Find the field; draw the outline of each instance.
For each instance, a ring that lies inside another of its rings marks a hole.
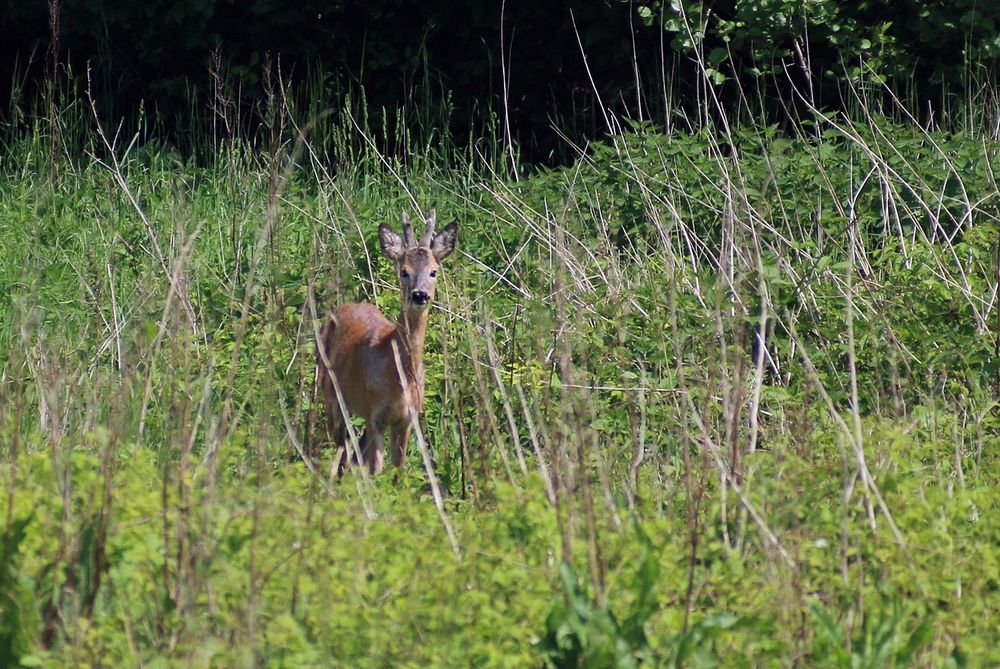
[[[244,139],[206,132],[198,156],[187,156],[144,133],[124,137],[80,102],[57,121],[22,119],[5,130],[0,187],[0,573],[0,666],[284,667],[995,666],[1000,662],[1000,420],[997,413],[1000,249],[995,118],[970,114],[945,128],[917,121],[901,104],[876,105],[861,95],[852,114],[811,113],[795,130],[716,116],[665,128],[635,123],[582,150],[565,168],[532,169],[495,136],[462,149],[445,135],[318,123],[279,99],[256,134]],[[400,301],[390,263],[378,253],[377,225],[431,209],[460,226],[459,249],[443,266],[427,342],[426,457],[414,440],[406,466],[372,477],[357,467],[337,478],[313,393],[317,319],[342,301],[372,301],[394,316]]]

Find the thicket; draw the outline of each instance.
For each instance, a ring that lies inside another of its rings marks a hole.
[[[330,109],[326,91],[273,66],[260,68],[263,100],[252,109],[232,103],[240,86],[219,70],[211,103],[193,92],[190,152],[159,135],[163,120],[119,125],[94,95],[63,81],[51,108],[16,99],[0,138],[0,622],[0,666],[546,666],[553,667],[726,666],[933,667],[990,666],[1000,663],[998,446],[1000,233],[997,147],[1000,113],[987,84],[953,107],[916,107],[866,65],[838,77],[843,104],[831,110],[783,70],[761,88],[741,88],[710,45],[727,37],[722,4],[693,21],[693,5],[652,5],[636,17],[683,38],[668,12],[684,13],[688,36],[704,25],[704,42],[689,53],[698,71],[697,95],[663,122],[608,113],[602,141],[567,146],[575,160],[552,170],[529,166],[501,123],[472,143],[451,135],[454,107],[428,105],[413,116],[372,114],[364,99],[346,98]],[[432,208],[460,225],[459,250],[443,268],[429,332],[424,426],[444,504],[434,505],[429,474],[414,448],[405,467],[374,479],[355,469],[338,479],[320,427],[312,357],[318,318],[339,301],[367,300],[392,313],[399,305],[391,266],[377,253],[376,224]],[[769,121],[767,87],[797,91],[784,123]],[[817,2],[847,24],[855,10]],[[773,43],[800,38],[774,29]]]
[[[449,106],[447,135],[464,144],[501,129],[532,163],[565,164],[574,158],[552,125],[578,143],[604,136],[607,113],[669,125],[698,115],[707,72],[733,120],[760,115],[786,129],[805,109],[803,98],[824,109],[842,109],[849,101],[843,82],[882,81],[925,121],[963,113],[972,99],[991,105],[1000,48],[1000,7],[982,1],[872,0],[845,3],[834,0],[679,0],[524,2],[357,0],[308,0],[291,4],[270,1],[152,0],[142,3],[97,3],[81,0],[52,0],[48,3],[12,2],[0,7],[0,94],[22,103],[45,99],[53,71],[81,92],[90,84],[99,108],[107,119],[124,119],[130,131],[152,122],[158,124],[156,135],[189,153],[200,149],[212,105],[217,103],[219,74],[238,83],[225,99],[254,124],[225,130],[246,137],[261,119],[252,115],[275,89],[267,74],[280,64],[287,77],[311,82],[304,100],[334,114],[343,124],[344,96],[365,97],[358,107],[373,117],[372,126],[440,127],[441,116],[426,117],[427,111]]]
[[[997,162],[993,124],[948,133],[872,113],[855,118],[816,111],[792,137],[771,126],[703,126],[686,135],[639,124],[588,149],[572,167],[531,172],[500,146],[486,154],[400,131],[410,150],[384,155],[365,126],[344,126],[321,146],[310,141],[308,121],[276,97],[269,150],[206,136],[209,165],[111,133],[98,115],[60,129],[87,141],[84,155],[58,157],[53,179],[46,121],[6,136],[0,222],[3,478],[0,658],[24,666],[191,665],[490,666],[989,665],[996,658],[997,516]],[[312,353],[317,313],[342,299],[370,299],[390,312],[398,302],[388,264],[376,254],[375,223],[432,206],[461,225],[461,252],[446,267],[429,339],[426,429],[446,504],[435,510],[420,461],[372,481],[355,471],[338,481],[327,456],[304,462],[305,441],[317,439]]]

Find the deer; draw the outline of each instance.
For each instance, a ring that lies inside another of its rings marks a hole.
[[[396,323],[391,322],[375,305],[367,303],[342,304],[330,313],[320,329],[317,345],[317,372],[325,411],[327,431],[340,455],[338,472],[351,463],[350,447],[347,442],[346,414],[361,416],[366,424],[359,446],[362,457],[372,475],[383,470],[386,429],[391,432],[391,462],[398,468],[404,464],[412,424],[422,413],[424,397],[424,350],[430,308],[434,299],[440,263],[455,250],[458,228],[455,221],[435,233],[436,214],[433,209],[424,219],[425,229],[418,241],[406,213],[401,216],[402,236],[383,222],[379,227],[379,240],[382,253],[394,263],[401,294],[401,307]]]

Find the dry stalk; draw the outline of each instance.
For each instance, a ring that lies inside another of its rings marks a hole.
[[[788,567],[794,569],[796,565],[788,553],[783,547],[775,534],[769,527],[763,517],[757,510],[746,495],[725,461],[722,451],[712,438],[690,395],[688,395],[687,400],[689,415],[693,420],[701,433],[702,441],[706,445],[720,472],[741,503],[758,527],[767,544],[771,545]]]
[[[333,371],[331,363],[323,346],[317,345],[316,349],[321,359],[333,386],[341,415],[345,417],[343,423],[348,435],[346,448],[354,454],[357,463],[363,463],[363,458],[360,446],[360,440],[354,428],[346,417],[350,416],[340,384]],[[369,492],[373,485],[367,467],[361,466],[356,468],[361,472],[360,478],[356,479],[358,491],[367,518],[372,521],[376,516]],[[339,468],[336,463],[347,461],[348,453],[341,453],[339,444],[337,444],[338,450],[331,462],[330,475],[331,479],[335,474],[335,470]],[[318,318],[312,317],[314,341],[320,342],[321,338]],[[314,297],[310,286],[307,307],[315,307]],[[319,366],[317,363],[315,377],[315,387],[319,386]],[[326,420],[322,422],[326,427]],[[324,482],[325,487],[329,486]]]
[[[493,342],[493,334],[489,318],[484,318],[486,333],[486,345],[489,364],[505,413],[509,433],[515,451],[515,455],[522,473],[527,475],[528,469],[520,443],[520,437],[512,407],[508,394],[500,373],[501,364]]]
[[[796,344],[808,376],[813,386],[820,394],[823,399],[830,417],[850,442],[857,466],[857,472],[865,489],[873,495],[897,542],[904,551],[911,569],[915,569],[904,538],[895,521],[878,487],[868,469],[862,445],[856,441],[855,431],[846,424],[822,382],[816,369],[794,325],[794,320],[786,314],[784,323],[790,336]]]
[[[278,214],[280,196],[288,177],[295,168],[304,149],[305,139],[300,135],[282,171],[274,170],[278,177],[273,177],[272,195],[269,197],[265,223],[258,232],[248,268],[240,311],[240,318],[234,328],[234,338],[226,382],[222,409],[213,442],[208,450],[208,487],[214,487],[216,469],[216,456],[221,441],[229,435],[234,427],[233,402],[237,365],[242,349],[242,343],[248,327],[251,302],[257,288],[257,278],[264,250],[268,247]]]
[[[174,296],[180,297],[175,291],[175,287],[181,284],[181,277],[184,272],[187,260],[193,248],[194,243],[201,229],[203,222],[199,222],[187,242],[182,244],[176,260],[173,265],[172,276],[157,328],[157,332],[151,345],[148,355],[150,362],[147,371],[145,388],[138,430],[138,437],[142,439],[145,429],[146,414],[152,397],[153,385],[153,361],[168,331],[169,318],[174,306]]]
[[[460,447],[459,455],[460,459],[460,482],[462,499],[466,497],[467,488],[471,488],[473,499],[477,504],[480,500],[479,485],[476,476],[472,475],[473,469],[470,465],[471,461],[471,454],[469,448],[469,438],[465,424],[465,407],[463,399],[464,393],[456,390],[454,376],[452,372],[454,368],[449,337],[445,335],[442,339],[442,362],[445,387],[445,397],[442,407],[451,407],[452,400],[457,405],[454,417],[457,427],[457,431]],[[451,328],[445,328],[445,332],[449,332]]]
[[[508,481],[513,484],[515,479],[508,454],[502,438],[497,419],[492,406],[492,396],[488,391],[482,368],[487,365],[481,358],[481,353],[477,342],[479,338],[475,332],[470,332],[469,341],[473,369],[476,381],[477,403],[480,425],[479,433],[481,462],[484,469],[482,473],[486,477],[487,449],[487,444],[494,443],[501,457]]]
[[[171,286],[171,290],[182,303],[194,334],[198,335],[198,323],[194,309],[188,297],[180,276],[169,268],[152,223],[140,205],[138,199],[129,186],[124,174],[121,162],[117,154],[118,134],[113,141],[109,141],[102,125],[91,90],[90,68],[88,63],[86,92],[99,137],[108,153],[110,162],[95,157],[95,162],[109,171],[123,194],[142,222],[153,250],[152,255],[158,263]],[[137,138],[133,139],[123,153],[123,157],[127,156]]]
[[[435,506],[456,558],[461,560],[462,556],[456,536],[445,511],[441,490],[434,469],[431,457],[419,423],[419,417],[409,400],[409,391],[404,381],[407,377],[404,371],[397,342],[393,339],[392,344],[393,355],[398,376],[402,390],[404,404],[410,408],[409,417],[412,431],[417,441],[434,501]]]
[[[560,452],[564,457],[570,483],[566,497],[568,503],[575,492],[576,483],[580,482],[583,494],[582,506],[587,539],[588,563],[597,601],[603,603],[605,595],[605,566],[602,559],[598,536],[595,507],[591,483],[591,461],[593,450],[593,431],[589,428],[588,411],[581,391],[565,387],[561,391],[561,411]],[[555,229],[554,238],[558,244],[555,250],[556,277],[553,290],[556,304],[556,331],[565,331],[568,318],[568,297],[569,288],[566,284],[567,269],[564,260],[569,254],[564,245],[563,226],[553,221]],[[558,358],[559,376],[562,384],[574,386],[575,372],[569,336],[562,336]],[[569,451],[569,444],[575,441],[576,449],[572,455]]]
[[[539,440],[540,433],[532,416],[532,411],[526,397],[521,383],[516,383],[515,387],[518,393],[524,419],[528,429],[529,439],[532,445],[549,502],[555,507],[558,502],[555,488],[545,452],[552,452],[550,448],[543,448]]]

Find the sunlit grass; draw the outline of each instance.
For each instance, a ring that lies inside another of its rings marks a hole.
[[[993,144],[970,129],[949,134],[877,117],[815,117],[815,134],[745,126],[666,135],[649,125],[611,136],[567,168],[540,172],[511,160],[495,137],[462,149],[437,131],[370,130],[360,118],[332,127],[278,98],[268,124],[251,140],[203,136],[199,161],[152,142],[113,137],[109,119],[66,118],[85,140],[82,153],[60,156],[57,180],[50,181],[45,120],[7,138],[0,198],[0,409],[3,563],[0,578],[0,664],[198,666],[536,666],[543,662],[693,664],[695,656],[741,666],[807,663],[852,667],[852,654],[878,666],[939,666],[962,656],[995,663],[997,562],[996,265],[998,230]],[[431,501],[420,457],[374,480],[332,476],[332,450],[306,465],[299,449],[322,440],[313,388],[315,318],[341,300],[368,300],[392,313],[399,304],[389,263],[377,254],[376,224],[431,208],[462,225],[458,251],[444,272],[429,330],[424,424],[460,551],[456,559]]]

